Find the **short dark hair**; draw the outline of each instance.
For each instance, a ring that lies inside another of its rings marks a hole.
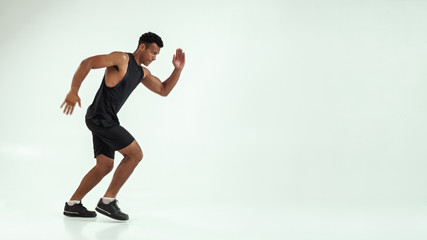
[[[156,43],[161,49],[163,46],[163,42],[161,38],[156,34],[151,32],[147,32],[147,33],[142,34],[139,40],[138,47],[138,49],[141,44],[145,44],[146,48],[147,47],[152,43]]]

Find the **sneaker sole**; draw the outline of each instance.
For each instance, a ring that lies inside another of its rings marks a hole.
[[[93,216],[82,216],[77,212],[66,211],[64,210],[63,214],[66,216],[72,217],[76,217],[91,218],[95,218],[96,216],[97,215]]]

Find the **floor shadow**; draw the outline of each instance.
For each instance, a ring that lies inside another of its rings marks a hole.
[[[80,218],[64,217],[64,228],[67,235],[71,237],[71,239],[86,240],[93,239],[93,234],[95,234],[95,239],[106,240],[118,240],[120,236],[124,232],[126,232],[129,226],[129,222],[120,221],[112,219],[100,217],[99,216],[95,218]]]
[[[64,215],[64,228],[67,235],[68,235],[73,239],[85,240],[89,238],[83,235],[83,230],[87,224],[92,224],[96,222],[96,218],[79,218],[65,217]]]
[[[125,232],[126,232],[129,226],[128,222],[119,221],[107,219],[103,219],[97,222],[104,223],[101,225],[108,225],[108,226],[101,229],[96,232],[96,239],[103,240],[107,239],[112,240],[118,240],[120,236],[121,235]]]

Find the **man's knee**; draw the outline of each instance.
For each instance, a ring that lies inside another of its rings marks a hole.
[[[136,164],[138,164],[143,158],[143,154],[141,150],[137,151],[135,151],[130,154],[126,155],[128,158],[129,159]]]
[[[133,161],[134,161],[137,163],[138,163],[142,160],[143,156],[142,150],[141,149],[139,145],[135,139],[130,145],[119,151],[123,156],[127,157]]]
[[[136,154],[135,159],[135,161],[139,162],[138,163],[143,159],[143,155],[142,150],[138,150],[140,151]]]
[[[101,173],[105,174],[105,175],[111,172],[114,166],[114,160],[103,155],[98,155],[97,158],[97,167]]]
[[[102,169],[106,175],[107,174],[110,173],[113,169],[114,168],[114,164],[113,163],[109,163],[109,164],[104,165]]]

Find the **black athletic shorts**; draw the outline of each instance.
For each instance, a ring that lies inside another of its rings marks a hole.
[[[108,157],[114,159],[115,151],[122,149],[131,144],[135,140],[133,136],[124,128],[117,123],[112,123],[111,121],[107,121],[99,119],[86,119],[86,124],[89,129],[92,133],[93,137],[93,141],[94,157],[96,158],[99,154],[103,154]]]

